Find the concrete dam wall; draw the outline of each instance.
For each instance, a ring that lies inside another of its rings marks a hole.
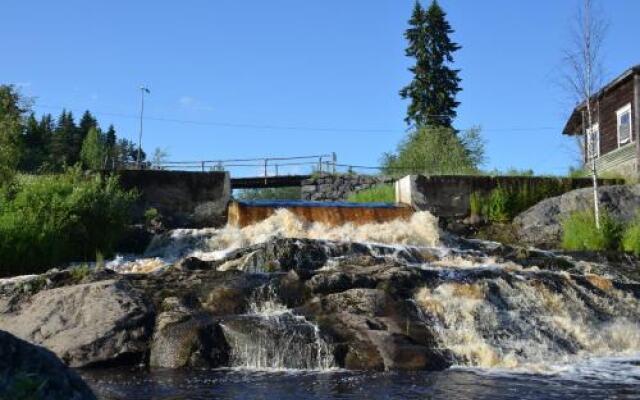
[[[136,189],[140,195],[135,212],[140,218],[148,208],[155,208],[160,212],[170,227],[196,227],[221,226],[226,223],[227,208],[231,195],[229,174],[225,172],[195,172],[152,170],[124,170],[118,172],[122,186],[126,189]]]

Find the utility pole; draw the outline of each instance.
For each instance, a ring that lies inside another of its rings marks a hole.
[[[141,154],[142,150],[141,148],[142,144],[143,124],[144,101],[145,93],[150,95],[150,90],[144,86],[140,86],[141,94],[141,98],[140,121],[140,126],[139,137],[137,157],[137,166],[140,170],[142,165]]]

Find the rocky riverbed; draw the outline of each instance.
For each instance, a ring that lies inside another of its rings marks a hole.
[[[54,270],[45,274],[0,282],[0,328],[28,341],[48,348],[71,367],[144,366],[150,368],[207,368],[230,367],[266,370],[330,370],[339,368],[361,370],[441,370],[451,366],[537,370],[550,363],[569,363],[595,356],[619,356],[640,351],[640,285],[636,280],[637,259],[608,260],[578,255],[564,255],[460,238],[438,231],[435,218],[423,215],[404,225],[383,224],[359,228],[345,227],[359,242],[344,241],[339,231],[304,226],[282,227],[282,214],[255,226],[237,230],[176,231],[159,238],[147,256],[110,263],[107,268]],[[276,234],[258,236],[270,229]]]

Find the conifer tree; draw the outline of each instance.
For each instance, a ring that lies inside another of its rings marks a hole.
[[[63,110],[58,119],[51,143],[50,150],[51,163],[56,169],[60,169],[63,165],[73,165],[78,161],[79,151],[76,152],[73,145],[74,137],[78,128],[75,124],[73,116],[71,111]]]
[[[459,70],[453,69],[449,66],[453,61],[453,53],[461,47],[450,39],[450,35],[454,32],[446,18],[446,14],[437,1],[433,0],[426,12],[420,3],[416,1],[411,19],[408,21],[410,26],[405,33],[408,44],[405,54],[415,59],[415,64],[409,69],[414,76],[412,81],[400,91],[400,97],[410,100],[405,120],[407,124],[417,127],[429,126],[438,126],[451,127],[452,122],[456,115],[455,109],[460,104],[456,100],[456,95],[461,89],[459,85],[461,80],[458,76]]]

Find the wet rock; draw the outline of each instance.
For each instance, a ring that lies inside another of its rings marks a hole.
[[[96,398],[90,389],[74,371],[67,367],[50,351],[42,347],[33,345],[6,332],[0,331],[0,397],[4,399],[81,400],[90,400]]]
[[[165,299],[163,306],[164,311],[157,316],[151,348],[149,366],[159,368],[179,368],[184,367],[213,368],[228,364],[228,347],[217,321],[206,314],[199,313],[187,307],[175,297]]]
[[[15,305],[10,312],[0,314],[0,328],[30,342],[45,346],[51,350],[69,365],[75,367],[83,367],[107,362],[112,363],[125,362],[130,363],[132,359],[141,359],[147,349],[147,341],[151,331],[154,312],[141,293],[122,280],[109,280],[41,291]]]

